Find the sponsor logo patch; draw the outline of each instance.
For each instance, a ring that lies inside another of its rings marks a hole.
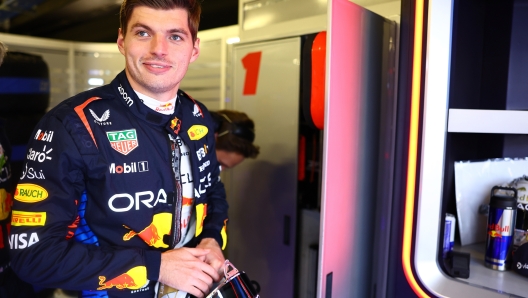
[[[119,91],[123,98],[125,102],[129,107],[133,105],[134,103],[134,102],[128,95],[125,91],[123,87],[120,85],[118,88]]]
[[[158,106],[155,110],[159,112],[164,112],[173,111],[174,109],[174,108],[173,104],[169,102],[170,103],[165,103]]]
[[[125,163],[122,165],[117,165],[113,163],[109,166],[109,170],[111,174],[120,174],[124,173],[125,174],[129,173],[144,172],[149,171],[148,166],[148,162],[146,161],[142,161],[140,162],[132,162],[129,164]]]
[[[131,151],[138,147],[138,143],[136,131],[135,129],[128,129],[130,130],[116,131],[106,132],[108,138],[113,149],[124,155],[128,155]]]
[[[11,234],[10,238],[9,239],[10,248],[13,249],[24,249],[31,246],[39,241],[38,235],[34,232],[29,235],[29,237],[27,233],[15,234]]]
[[[52,160],[51,156],[49,156],[50,154],[53,150],[53,148],[51,148],[47,150],[45,145],[41,152],[36,151],[32,148],[29,149],[29,153],[27,155],[27,159],[33,161],[37,161],[41,163],[47,160]]]
[[[205,157],[208,151],[208,146],[204,144],[204,147],[199,149],[200,150],[196,151],[197,156],[199,161],[201,161],[202,158]]]
[[[201,117],[203,116],[201,110],[197,104],[194,105],[193,115],[196,117]]]
[[[140,210],[140,204],[142,204],[149,208],[153,208],[155,206],[159,203],[167,203],[167,196],[166,192],[162,188],[158,192],[155,202],[151,204],[155,197],[154,193],[151,191],[147,191],[137,192],[133,195],[126,193],[116,194],[111,197],[108,202],[108,205],[111,210],[115,212],[126,212],[130,210],[135,207],[135,210]]]
[[[21,211],[13,210],[12,214],[12,218],[11,225],[14,226],[44,226],[46,221],[46,212],[25,212]]]
[[[200,198],[202,194],[203,194],[207,191],[205,190],[213,184],[211,184],[212,180],[211,177],[211,173],[208,173],[206,177],[201,178],[199,182],[198,189],[195,188],[194,190],[195,194],[195,198]]]
[[[40,186],[33,184],[18,184],[15,193],[14,198],[20,202],[29,203],[33,203],[45,200],[48,196],[47,190]]]
[[[38,171],[31,167],[28,168],[27,162],[25,165],[25,169],[24,169],[20,178],[21,179],[27,178],[28,179],[35,179],[44,180],[45,178],[45,177],[42,170]]]
[[[204,137],[208,133],[208,129],[206,126],[200,125],[194,125],[188,130],[188,134],[191,140],[199,140]]]
[[[54,132],[52,131],[42,131],[39,129],[36,133],[34,139],[37,140],[48,142],[51,142],[53,137]]]
[[[206,168],[210,165],[210,161],[208,160],[209,161],[205,161],[200,167],[199,165],[200,172],[203,172],[205,169]]]
[[[107,121],[108,119],[109,121],[110,114],[110,110],[106,110],[101,117],[98,117],[96,113],[93,110],[89,109],[89,110],[91,114],[94,118],[94,123],[104,126],[105,125],[112,125],[112,123]]]

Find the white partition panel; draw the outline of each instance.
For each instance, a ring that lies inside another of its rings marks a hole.
[[[116,43],[96,43],[74,42],[1,33],[0,38],[8,47],[10,51],[18,51],[41,56],[48,65],[50,73],[50,109],[63,100],[78,93],[103,84],[108,84],[117,74],[123,70],[125,65],[124,57],[119,51]],[[198,36],[201,40],[201,55],[190,67],[187,75],[182,82],[181,88],[187,91],[195,98],[203,102],[210,109],[215,110],[225,107],[226,95],[226,80],[228,47],[233,38],[238,37],[238,25],[209,30],[199,31]]]

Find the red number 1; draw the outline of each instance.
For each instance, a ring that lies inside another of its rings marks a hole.
[[[243,95],[255,95],[256,93],[258,78],[260,65],[261,57],[262,52],[252,52],[254,53],[249,53],[241,60],[244,68],[246,71],[246,75],[244,85]]]

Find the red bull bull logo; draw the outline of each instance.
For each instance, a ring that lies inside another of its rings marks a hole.
[[[101,290],[109,289],[114,287],[118,289],[138,289],[142,287],[146,284],[147,280],[146,266],[137,266],[122,274],[114,278],[107,281],[105,276],[99,276],[99,285],[101,286],[96,289]]]
[[[163,235],[170,235],[171,230],[172,214],[170,213],[160,213],[154,215],[152,223],[150,224],[140,232],[136,232],[132,230],[124,235],[123,238],[124,241],[128,241],[135,236],[140,237],[147,245],[158,248],[168,248],[168,245],[163,242]]]
[[[490,237],[497,238],[502,238],[502,234],[498,231],[494,230],[490,230],[489,232],[488,230],[488,235],[489,233]]]
[[[178,134],[180,130],[181,124],[181,120],[176,117],[174,117],[171,121],[171,123],[170,128],[175,132],[173,133]]]

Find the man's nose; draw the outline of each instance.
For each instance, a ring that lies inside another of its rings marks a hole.
[[[152,38],[151,45],[151,52],[157,56],[164,56],[167,54],[168,50],[168,41],[164,37],[157,35],[156,35]]]

